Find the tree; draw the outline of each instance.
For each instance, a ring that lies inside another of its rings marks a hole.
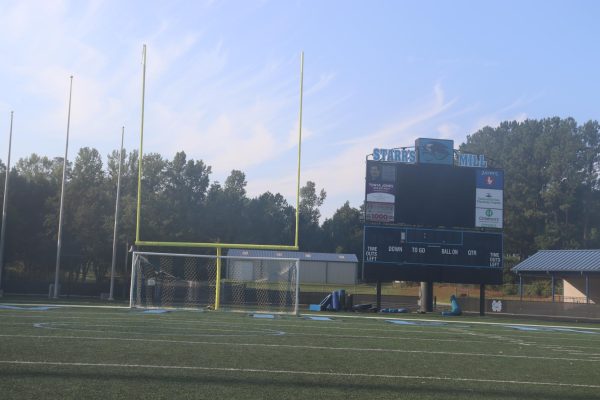
[[[348,200],[344,205],[335,212],[331,219],[326,219],[323,225],[323,229],[329,243],[328,251],[332,251],[338,253],[348,253],[358,255],[362,255],[362,227],[361,214],[360,210],[349,206]]]
[[[301,250],[314,251],[320,251],[325,248],[325,244],[323,240],[323,233],[319,224],[319,220],[321,215],[319,208],[323,203],[326,198],[326,193],[323,188],[318,194],[315,183],[311,181],[307,181],[306,185],[300,189],[300,202],[299,206],[300,220],[299,226],[300,246]]]
[[[70,183],[67,187],[65,206],[64,234],[66,234],[64,242],[65,261],[70,257],[75,257],[79,261],[76,265],[75,276],[84,281],[91,269],[97,281],[105,277],[111,260],[112,227],[113,215],[107,182],[103,168],[102,160],[99,152],[95,149],[85,147],[80,149],[75,160]]]
[[[579,248],[599,245],[594,227],[598,221],[599,209],[598,166],[600,129],[597,122],[591,122],[579,127],[573,119],[561,119],[556,117],[542,120],[527,120],[523,122],[505,122],[496,128],[485,127],[469,137],[460,148],[463,152],[485,154],[494,165],[505,169],[504,209],[505,233],[505,253],[513,253],[525,257],[540,249]]]

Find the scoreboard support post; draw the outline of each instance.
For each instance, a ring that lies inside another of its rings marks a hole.
[[[420,291],[420,312],[424,313],[433,311],[433,281],[421,282]]]
[[[381,310],[381,288],[382,284],[381,280],[377,280],[376,287],[376,305],[377,311]]]
[[[425,301],[426,306],[426,311],[429,312],[433,312],[433,283],[432,281],[428,281],[427,283],[426,281],[426,298],[425,296],[426,302]]]
[[[484,316],[485,314],[485,284],[480,284],[480,316]]]

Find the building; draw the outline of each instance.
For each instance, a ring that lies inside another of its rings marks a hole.
[[[287,251],[255,250],[229,249],[227,257],[292,258],[299,259],[300,263],[300,283],[329,284],[355,284],[357,279],[358,267],[358,259],[354,254],[320,253]],[[233,258],[227,260],[227,274],[233,276],[240,273],[244,261],[243,259],[237,260]]]
[[[574,302],[600,304],[600,250],[542,250],[513,267],[512,271],[522,276],[540,276],[552,278],[553,298],[554,298],[555,279],[563,279],[563,297],[565,302]]]

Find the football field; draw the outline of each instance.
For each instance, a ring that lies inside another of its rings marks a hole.
[[[174,399],[587,399],[600,398],[600,326],[592,324],[573,324],[510,320],[488,317],[460,317],[441,319],[433,314],[425,316],[403,314],[382,316],[378,314],[328,314],[292,316],[260,315],[206,311],[145,312],[126,308],[16,306],[0,305],[0,399],[117,399],[121,398]]]

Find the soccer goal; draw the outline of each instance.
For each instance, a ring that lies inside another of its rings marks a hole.
[[[133,252],[130,299],[130,307],[147,308],[170,308],[226,310],[235,311],[285,313],[298,314],[299,280],[299,260],[287,258],[270,258],[240,257],[144,252]]]

